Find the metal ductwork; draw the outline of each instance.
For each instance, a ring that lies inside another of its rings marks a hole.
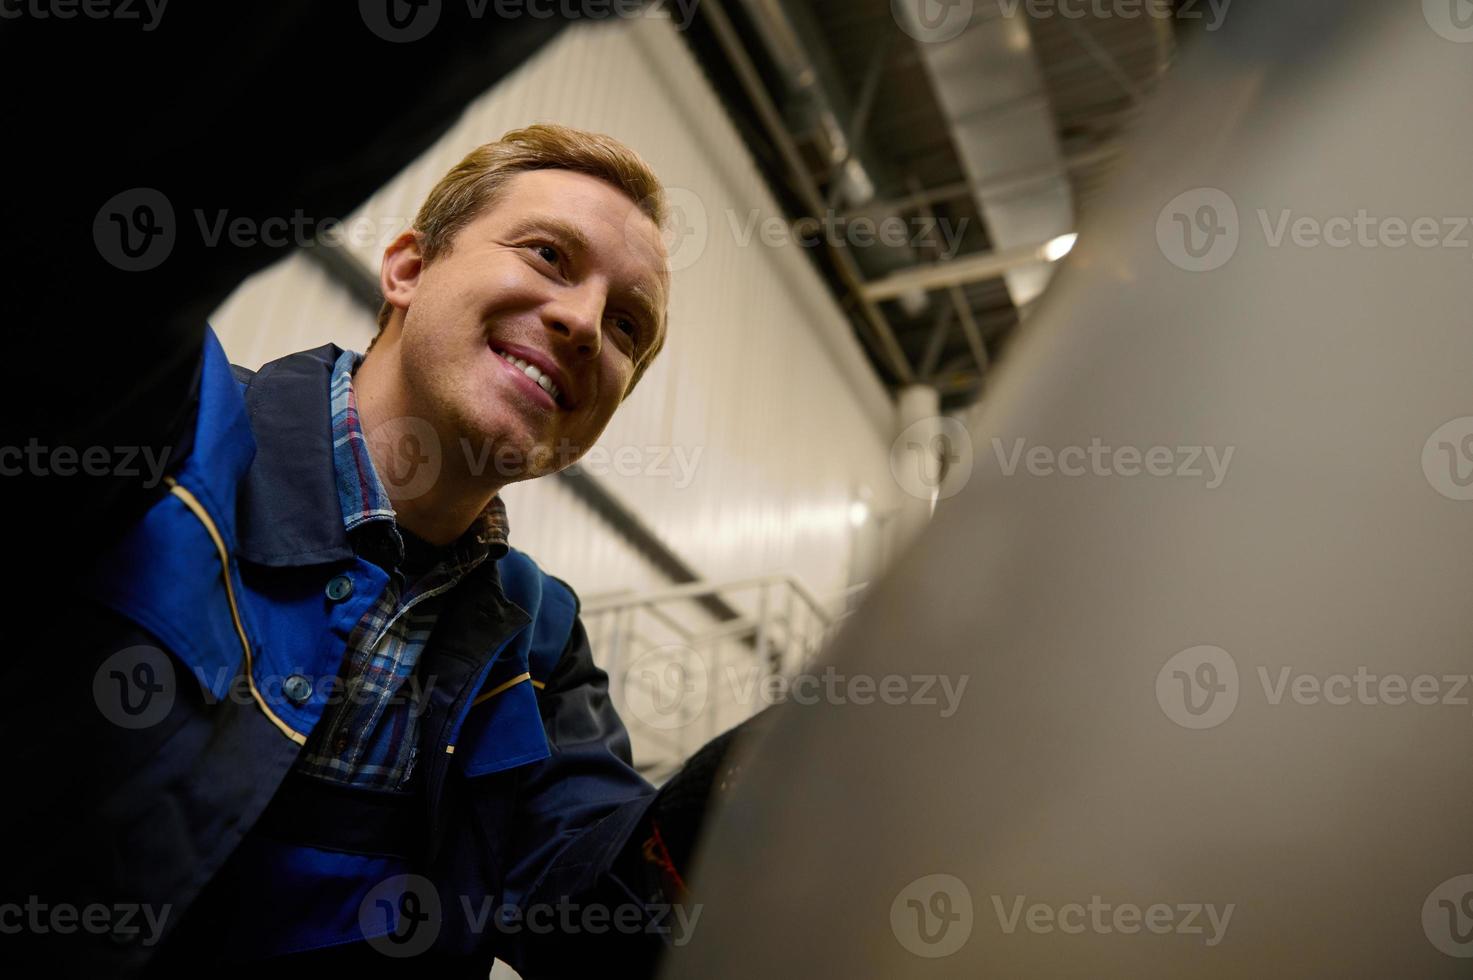
[[[820,180],[830,188],[826,203],[829,208],[845,207],[847,219],[861,217],[878,225],[901,218],[901,211],[891,202],[876,202],[876,186],[896,183],[875,154],[868,151],[865,131],[877,86],[882,82],[882,67],[889,38],[877,41],[863,88],[851,103],[830,59],[812,10],[790,0],[740,0],[741,6],[786,87],[784,108],[789,128],[812,149]],[[923,260],[911,246],[880,243],[855,251],[856,261],[867,279],[875,279],[912,266]],[[917,317],[931,305],[926,291],[912,288],[895,297],[908,316]]]
[[[967,26],[953,37],[945,21],[939,25],[920,8],[933,0],[897,0],[893,7],[910,21],[906,29],[919,40],[918,48],[951,131],[961,161],[995,249],[1021,256],[1002,273],[1014,304],[1021,310],[1044,290],[1053,271],[1049,261],[1028,257],[1025,252],[1075,230],[1073,197],[1045,84],[1036,63],[1028,21],[1019,8],[1009,17],[992,4],[979,5]]]

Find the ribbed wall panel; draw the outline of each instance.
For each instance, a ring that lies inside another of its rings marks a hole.
[[[600,481],[708,579],[721,580],[776,571],[793,571],[823,596],[846,586],[851,542],[848,507],[860,486],[872,489],[878,510],[889,507],[897,492],[888,470],[887,400],[807,257],[795,246],[769,247],[755,236],[743,247],[734,232],[754,210],[762,219],[781,215],[715,95],[670,23],[639,19],[619,25],[571,29],[469,109],[438,144],[373,196],[353,218],[370,216],[383,235],[352,250],[375,271],[391,230],[408,226],[428,188],[472,147],[533,121],[554,121],[608,133],[639,149],[679,199],[700,201],[709,233],[698,259],[675,273],[667,348],[611,423],[599,445],[613,459],[622,446],[641,450],[637,473],[598,473]],[[296,255],[246,282],[212,319],[233,359],[250,365],[330,340],[362,350],[374,332],[373,320],[315,265]],[[555,479],[507,488],[514,542],[586,595],[627,588],[642,591],[664,583],[658,571]],[[698,461],[691,483],[652,471],[659,455],[677,450]]]

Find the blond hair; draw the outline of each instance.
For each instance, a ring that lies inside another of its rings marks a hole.
[[[455,236],[476,217],[498,202],[512,178],[522,172],[547,169],[563,169],[602,179],[623,191],[658,228],[663,229],[667,220],[667,204],[661,183],[646,162],[632,149],[612,137],[554,124],[537,124],[505,133],[500,140],[480,145],[459,162],[430,191],[416,216],[414,227],[421,235],[421,252],[426,265],[450,251]],[[663,331],[635,368],[631,390],[664,344]],[[387,325],[394,307],[385,300],[378,314],[379,337]]]

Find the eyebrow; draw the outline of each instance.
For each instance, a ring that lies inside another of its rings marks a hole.
[[[659,333],[662,317],[653,292],[643,284],[636,283],[627,289],[627,294],[634,305],[638,307],[639,314],[645,319],[653,333]],[[653,343],[655,337],[651,336],[649,343]]]
[[[510,237],[521,237],[538,232],[551,232],[554,236],[562,239],[572,249],[585,254],[592,251],[592,244],[586,235],[575,225],[561,218],[550,216],[534,216],[522,219],[515,223],[508,233]]]
[[[580,228],[564,219],[550,215],[526,217],[515,223],[508,233],[509,237],[518,238],[539,232],[550,233],[559,238],[572,250],[584,255],[593,251],[592,243]],[[662,323],[661,308],[655,297],[656,292],[643,283],[635,283],[623,290],[636,307],[637,311],[649,324],[651,332],[657,335]]]

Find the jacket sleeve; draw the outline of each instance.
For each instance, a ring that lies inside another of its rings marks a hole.
[[[595,933],[542,926],[557,919],[561,908],[576,910],[566,914],[580,918],[584,909],[642,908],[642,900],[628,877],[639,869],[625,859],[627,849],[636,846],[656,790],[633,768],[629,736],[610,699],[607,674],[594,663],[583,621],[578,615],[559,661],[538,697],[551,757],[527,769],[519,781],[502,903],[516,908],[517,921],[498,924],[505,937],[496,952],[527,979],[579,975],[615,956],[620,962],[619,975],[651,976],[659,946],[658,936],[610,931]]]
[[[508,941],[496,952],[528,980],[608,972],[613,964],[618,976],[653,977],[663,949],[687,941],[699,920],[700,906],[690,903],[686,883],[699,834],[709,810],[734,782],[741,756],[734,748],[765,726],[766,711],[709,742],[657,791],[633,769],[628,733],[609,698],[607,674],[594,663],[585,629],[579,616],[556,670],[547,682],[539,702],[553,756],[529,771],[520,786],[511,860],[503,902],[516,906],[522,923],[508,930]],[[532,916],[557,926],[536,931]]]

